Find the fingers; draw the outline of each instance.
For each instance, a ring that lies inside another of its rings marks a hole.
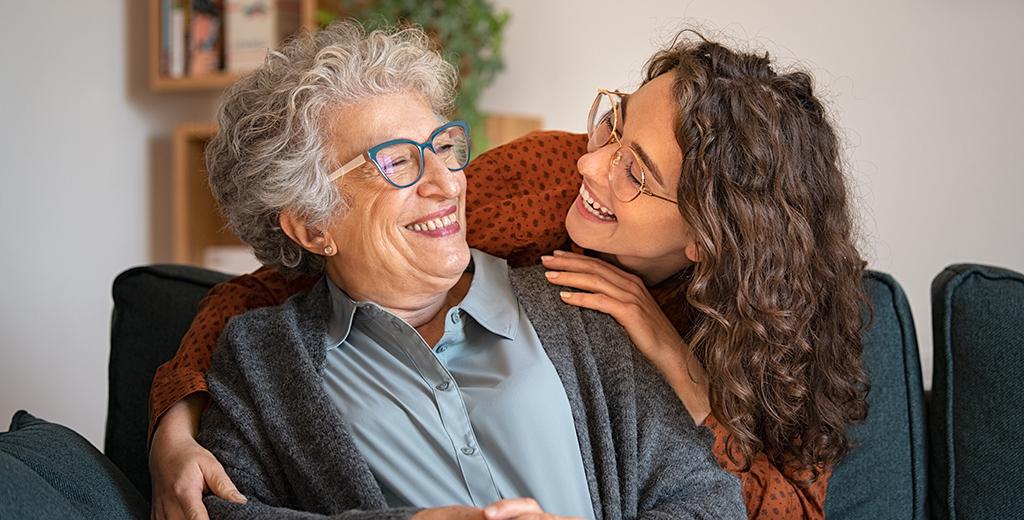
[[[605,294],[616,300],[624,303],[637,302],[640,297],[601,276],[601,275],[568,271],[547,271],[545,275],[548,281],[556,285],[574,288],[590,292]]]
[[[638,320],[642,322],[643,318],[641,310],[638,304],[619,301],[604,294],[563,291],[559,293],[563,302],[573,305],[598,311],[611,316],[629,331],[630,325],[636,325]]]
[[[225,500],[241,504],[245,503],[248,499],[239,492],[222,466],[211,454],[211,460],[202,462],[200,464],[204,479],[208,488],[217,496]]]
[[[637,276],[616,267],[602,260],[572,253],[556,251],[554,256],[542,256],[542,263],[547,269],[589,274],[599,277],[623,291],[636,295],[646,290],[642,280]]]
[[[591,265],[594,269],[607,271],[616,275],[636,285],[640,286],[644,285],[643,279],[635,274],[626,271],[602,259],[565,251],[555,250],[552,255],[558,259],[563,259],[567,261],[579,261]]]
[[[543,511],[535,500],[531,498],[517,498],[513,499],[504,499],[488,506],[483,511],[485,520],[506,520],[513,519],[533,514],[543,514]]]
[[[209,520],[205,506],[202,500],[203,489],[202,485],[191,485],[185,484],[175,487],[175,496],[177,500],[176,506],[180,507],[184,519],[189,520]]]

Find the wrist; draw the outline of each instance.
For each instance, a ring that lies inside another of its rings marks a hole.
[[[195,438],[198,434],[200,419],[206,403],[206,399],[203,393],[193,393],[175,403],[160,416],[155,427],[153,436],[171,439],[186,437]]]

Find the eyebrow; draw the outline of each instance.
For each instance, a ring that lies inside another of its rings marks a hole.
[[[662,176],[657,166],[639,143],[634,142],[631,146],[637,153],[646,166],[650,169],[653,176],[660,186],[665,186]],[[620,109],[622,113],[622,121],[623,127],[625,126],[629,96],[624,96],[620,104]]]

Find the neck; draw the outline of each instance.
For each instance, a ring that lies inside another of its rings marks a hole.
[[[467,291],[471,277],[470,273],[461,273],[448,277],[406,277],[398,284],[398,277],[348,273],[329,264],[327,268],[327,276],[353,300],[372,302],[417,328],[427,324],[463,299]],[[392,282],[384,282],[380,280],[392,280]]]
[[[687,267],[690,263],[682,253],[654,259],[624,255],[610,255],[601,253],[600,257],[640,277],[648,287],[654,286],[664,281]]]

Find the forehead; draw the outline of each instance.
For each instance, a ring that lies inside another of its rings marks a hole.
[[[406,93],[397,93],[370,97],[356,104],[337,107],[329,113],[331,143],[337,154],[339,160],[346,160],[377,144],[391,139],[404,138],[421,142],[427,140],[440,121],[422,95]]]
[[[623,139],[628,143],[639,145],[651,158],[668,178],[664,180],[673,187],[678,179],[671,172],[679,173],[681,167],[682,155],[675,137],[675,125],[678,107],[673,91],[674,73],[666,73],[645,84],[628,98],[623,135]]]

